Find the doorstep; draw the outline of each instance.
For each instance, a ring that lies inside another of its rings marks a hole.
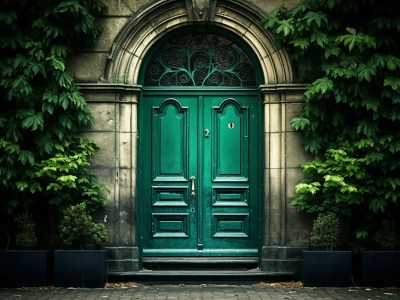
[[[254,270],[180,270],[144,270],[128,272],[121,272],[109,273],[109,280],[114,281],[139,280],[179,281],[186,280],[190,281],[197,280],[216,280],[239,281],[252,281],[256,280],[265,281],[286,281],[295,279],[295,274],[290,272],[269,272],[256,269]]]

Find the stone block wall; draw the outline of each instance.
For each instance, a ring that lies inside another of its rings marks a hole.
[[[261,27],[262,17],[284,1],[290,7],[301,0],[286,1],[282,0],[265,1],[261,0],[156,0],[106,0],[108,14],[98,17],[104,29],[99,41],[89,49],[83,49],[69,60],[68,69],[76,79],[96,120],[95,124],[84,129],[84,134],[97,142],[100,148],[93,161],[93,171],[109,190],[110,205],[97,216],[105,222],[110,235],[109,252],[109,266],[111,272],[122,272],[140,269],[140,242],[136,220],[137,213],[136,190],[137,165],[138,115],[142,89],[138,76],[144,57],[157,40],[172,31],[185,26],[216,26],[233,33],[245,41],[259,59],[265,81],[259,89],[264,105],[264,126],[263,130],[265,150],[264,185],[264,199],[263,237],[260,258],[260,268],[272,271],[298,271],[301,249],[308,246],[309,218],[290,206],[295,186],[302,176],[300,165],[311,158],[304,153],[301,136],[290,127],[290,120],[301,111],[303,100],[302,95],[305,85],[297,83],[287,52],[274,48],[272,34]],[[202,3],[209,3],[208,19],[196,19],[193,10]]]

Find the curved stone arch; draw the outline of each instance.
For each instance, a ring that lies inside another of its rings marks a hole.
[[[105,79],[111,82],[122,83],[133,85],[139,85],[139,76],[144,57],[156,42],[173,30],[194,24],[189,17],[184,1],[170,1],[162,0],[150,6],[132,18],[116,38],[106,66]],[[274,44],[272,36],[262,28],[261,23],[262,17],[249,7],[234,1],[218,1],[213,18],[212,25],[223,29],[234,34],[242,39],[254,53],[260,64],[264,80],[263,85],[287,84],[293,82],[293,71],[286,51],[277,49]],[[200,25],[208,23],[200,22]]]

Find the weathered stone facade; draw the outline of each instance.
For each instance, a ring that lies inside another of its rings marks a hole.
[[[121,272],[139,270],[141,266],[140,231],[141,224],[137,224],[137,186],[138,162],[141,158],[137,154],[139,105],[142,97],[142,88],[139,77],[145,56],[156,42],[173,31],[186,26],[214,26],[228,31],[244,40],[252,50],[260,63],[264,81],[258,88],[264,107],[264,128],[260,128],[264,137],[264,188],[263,237],[261,242],[259,265],[261,269],[273,272],[297,272],[299,266],[300,250],[308,245],[309,220],[289,205],[294,193],[294,188],[302,175],[300,167],[309,157],[304,153],[300,136],[291,129],[290,120],[301,110],[304,85],[297,83],[288,54],[283,50],[278,50],[273,43],[273,36],[262,28],[262,17],[282,2],[292,5],[300,1],[262,0],[107,0],[108,14],[99,18],[105,30],[96,45],[77,54],[70,60],[69,70],[75,77],[96,119],[96,124],[85,129],[85,134],[96,141],[101,147],[93,162],[93,170],[110,191],[110,204],[105,210],[103,216],[110,234],[109,255],[109,272]]]

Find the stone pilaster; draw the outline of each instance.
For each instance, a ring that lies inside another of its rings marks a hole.
[[[260,268],[266,271],[298,273],[301,257],[302,241],[296,242],[292,228],[297,226],[289,212],[294,210],[289,207],[290,197],[293,193],[293,186],[300,177],[293,179],[292,172],[288,167],[299,170],[301,162],[298,157],[302,157],[301,141],[292,139],[293,131],[290,126],[291,113],[294,105],[301,108],[304,85],[288,84],[282,85],[261,86],[260,91],[263,98],[264,108],[265,166],[264,229],[264,242],[262,248]],[[292,152],[296,149],[298,154]]]
[[[96,84],[78,84],[84,94],[90,108],[96,120],[96,124],[86,129],[85,134],[97,142],[100,148],[93,161],[93,169],[100,181],[104,183],[110,191],[109,197],[110,203],[105,209],[103,219],[108,230],[110,243],[106,248],[109,253],[109,271],[113,273],[139,270],[139,253],[136,235],[136,186],[137,152],[137,108],[138,100],[141,90],[140,86],[133,86],[118,84],[100,83]]]

